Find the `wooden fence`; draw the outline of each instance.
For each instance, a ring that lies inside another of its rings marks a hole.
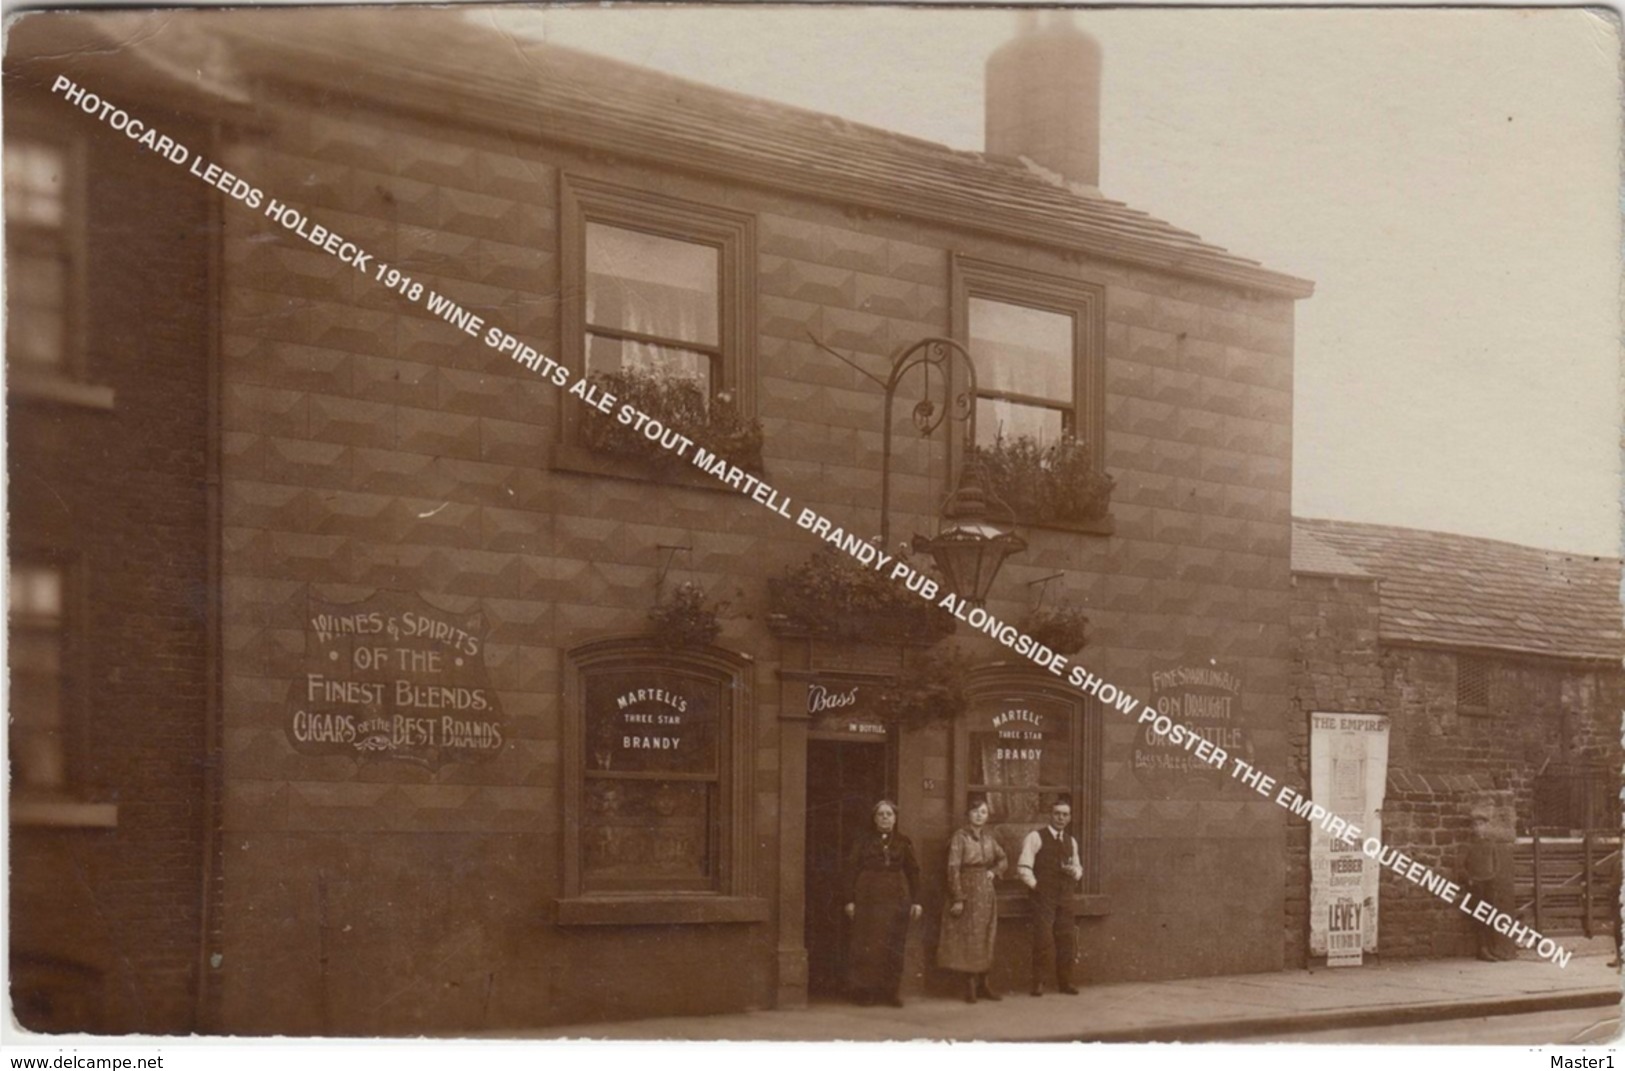
[[[1515,913],[1544,935],[1586,935],[1613,934],[1620,923],[1621,839],[1618,834],[1587,833],[1579,836],[1536,836],[1519,838],[1515,853],[1515,883],[1519,910]]]

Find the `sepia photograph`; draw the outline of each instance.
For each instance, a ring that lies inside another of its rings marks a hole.
[[[1609,1066],[1620,1031],[1622,709],[1620,16],[1607,8],[1253,8],[703,4],[93,8],[10,12],[4,54],[7,645],[7,1045],[157,1059],[25,1066],[165,1068],[152,1044],[270,1039],[520,1039],[527,1062],[599,1042],[1101,1042],[1152,1055],[1148,1042],[1302,1044],[1294,1063],[1353,1044],[1498,1046],[1530,1067]]]

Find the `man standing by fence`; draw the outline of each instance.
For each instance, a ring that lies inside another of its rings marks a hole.
[[[1513,858],[1512,845],[1503,842],[1494,835],[1489,814],[1477,811],[1473,816],[1473,834],[1467,848],[1465,864],[1466,887],[1475,900],[1489,903],[1503,910],[1511,910],[1513,906],[1510,902],[1513,895]],[[1488,921],[1474,921],[1476,957],[1484,961],[1499,961],[1516,958],[1510,943],[1492,928]]]

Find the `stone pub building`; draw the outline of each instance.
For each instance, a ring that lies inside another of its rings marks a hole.
[[[1008,848],[1069,792],[1086,869],[1074,899],[1085,983],[1280,969],[1292,828],[1279,807],[1159,746],[1131,720],[846,565],[809,532],[605,419],[523,362],[521,345],[644,407],[855,535],[931,533],[973,455],[1025,546],[994,577],[986,610],[1067,637],[1089,671],[1183,718],[1264,770],[1285,767],[1294,712],[1290,484],[1294,304],[1313,288],[1108,198],[1100,191],[1099,46],[1062,17],[1034,16],[988,62],[987,152],[969,153],[515,37],[457,9],[28,15],[12,25],[5,67],[12,707],[11,980],[18,1019],[39,1030],[380,1035],[472,1031],[800,1004],[839,995],[843,934],[831,875],[876,798],[893,797],[925,866],[925,917],[911,937],[905,994],[932,993],[946,841],[970,793],[986,793]],[[933,337],[963,345],[975,367],[975,440],[957,419],[918,435],[908,416],[943,370],[904,380],[889,441],[882,386],[894,355]],[[1002,890],[997,986],[1027,982],[1026,903],[1013,879]],[[164,156],[69,98],[58,79],[119,107],[185,148]],[[309,240],[316,224],[371,260],[331,255]]]

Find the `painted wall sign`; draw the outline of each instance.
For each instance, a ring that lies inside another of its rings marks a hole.
[[[884,738],[889,731],[886,723],[867,710],[869,698],[864,685],[844,682],[810,683],[807,696],[807,712],[814,719],[811,729],[816,732]]]
[[[302,673],[289,684],[285,732],[293,748],[301,753],[406,761],[436,769],[449,762],[490,760],[504,745],[503,716],[484,661],[484,627],[479,615],[459,615],[435,608],[413,593],[385,591],[361,602],[339,603],[311,600],[306,623],[306,651]]]
[[[1239,758],[1250,759],[1250,736],[1241,724],[1243,684],[1240,674],[1213,660],[1190,658],[1152,666],[1149,706],[1194,730],[1198,735]],[[1218,786],[1230,779],[1224,769],[1212,766],[1145,726],[1135,739],[1130,762],[1136,777],[1156,795],[1167,799],[1182,787],[1193,784]]]

